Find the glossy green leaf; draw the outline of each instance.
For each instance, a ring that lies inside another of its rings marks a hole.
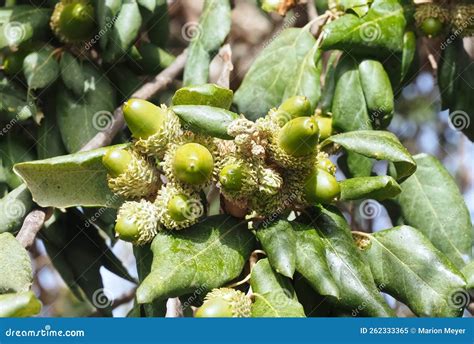
[[[296,269],[308,282],[317,293],[321,295],[333,296],[339,299],[339,289],[332,275],[327,263],[325,249],[323,242],[317,231],[313,227],[303,224],[294,222],[293,225],[297,239],[297,250]]]
[[[255,301],[252,305],[252,317],[304,317],[305,315],[303,307],[298,301],[294,290],[289,279],[273,271],[267,258],[258,261],[252,270],[250,283]]]
[[[184,87],[176,91],[172,99],[173,106],[180,105],[204,105],[211,106],[228,110],[232,104],[233,96],[233,91],[227,88],[221,87],[215,84],[205,84],[197,86],[192,86]]]
[[[8,134],[6,138],[0,141],[0,180],[7,183],[10,188],[15,188],[22,184],[21,180],[13,171],[14,164],[35,159],[34,150],[32,150],[29,144],[21,136],[13,136],[13,134]]]
[[[366,15],[360,18],[356,15],[348,13],[328,24],[324,26],[322,46],[323,50],[331,50],[338,49],[355,53],[366,54],[368,50],[377,55],[388,55],[395,52],[401,52],[403,48],[403,38],[406,22],[404,15],[403,8],[397,0],[375,0]]]
[[[7,232],[14,232],[20,228],[25,217],[32,208],[33,204],[31,194],[24,183],[10,192],[0,200],[0,233]]]
[[[297,254],[296,249],[296,237],[291,224],[285,220],[279,220],[279,221],[272,223],[257,230],[257,237],[266,253],[271,265],[275,271],[287,277],[292,278],[296,268],[296,258]]]
[[[462,275],[448,259],[445,255],[438,251],[424,235],[414,228],[407,226],[402,226],[378,232],[372,235],[364,235],[368,246],[363,252],[369,263],[376,282],[385,291],[405,304],[417,315],[421,317],[446,317],[461,316],[463,307],[468,303],[467,298],[463,304],[458,303],[458,296],[467,296],[465,289],[466,283]]]
[[[104,288],[100,271],[102,267],[121,277],[130,281],[134,281],[121,262],[107,245],[105,239],[87,218],[82,215],[79,210],[70,210],[65,214],[60,214],[52,224],[48,224],[41,232],[41,236],[53,264],[73,293],[80,300],[87,299],[95,307],[105,315],[110,315],[110,308],[112,300],[107,300],[107,293]]]
[[[185,128],[192,131],[223,139],[232,139],[232,137],[227,134],[227,129],[231,122],[239,117],[239,115],[233,112],[220,108],[203,105],[178,105],[171,108],[179,117],[183,123]]]
[[[394,178],[398,181],[402,181],[414,173],[416,169],[416,162],[404,146],[403,146],[395,135],[386,131],[364,130],[349,132],[331,136],[322,143],[323,146],[331,142],[341,145],[348,151],[352,151],[365,156],[379,160],[387,160],[394,163],[396,175]]]
[[[338,60],[340,53],[339,51],[333,51],[330,55],[326,65],[325,74],[324,72],[325,78],[324,85],[322,91],[320,100],[318,104],[319,108],[321,108],[323,114],[328,114],[326,113],[332,112],[332,106],[335,88],[336,86],[336,68]]]
[[[61,78],[65,86],[69,89],[78,97],[82,96],[84,92],[84,84],[85,80],[80,63],[74,56],[67,52],[64,52],[61,58],[60,63]]]
[[[461,271],[464,276],[467,283],[466,288],[470,289],[474,289],[474,262],[470,262],[470,263],[463,267]]]
[[[166,47],[168,41],[170,28],[169,27],[169,17],[167,1],[165,0],[156,0],[157,5],[155,11],[153,15],[147,23],[148,35],[150,42],[162,48]]]
[[[36,113],[36,107],[34,103],[28,100],[28,96],[26,91],[21,86],[5,77],[0,77],[0,120],[8,122],[13,125],[18,121],[23,121],[35,115]]]
[[[156,299],[160,300],[171,297],[176,297],[193,291],[199,288],[204,288],[208,290],[219,287],[239,276],[254,246],[254,238],[245,223],[226,215],[209,217],[185,230],[169,232],[159,232],[152,243],[153,261],[151,272],[139,287],[137,291],[137,302],[142,303],[149,303]]]
[[[402,191],[400,186],[391,176],[374,176],[372,177],[360,177],[347,179],[340,182],[341,192],[341,200],[351,200],[368,199],[383,200],[397,196]]]
[[[394,108],[394,95],[390,80],[383,66],[379,61],[366,59],[359,64],[358,69],[361,83],[367,107],[368,112],[374,128],[386,128],[390,123],[393,116]]]
[[[113,62],[123,57],[127,52],[137,38],[142,23],[142,19],[138,5],[136,0],[123,0],[121,8],[113,24],[110,34],[107,39],[107,47],[104,51],[103,57],[106,62]]]
[[[55,81],[59,74],[59,65],[55,58],[52,47],[46,46],[41,49],[28,54],[23,61],[23,72],[29,88],[35,90],[33,89],[45,88]]]
[[[403,82],[407,76],[409,72],[416,55],[416,37],[413,31],[407,31],[404,35],[403,42],[402,61],[401,65],[401,69],[400,82]]]
[[[213,53],[217,51],[224,41],[230,30],[231,24],[231,9],[229,0],[205,0],[199,23],[189,22],[184,25],[182,29],[182,34],[185,39],[191,42],[189,48],[188,55],[184,72],[184,85],[200,85],[208,82],[209,70],[209,66]]]
[[[22,43],[32,39],[37,39],[45,37],[46,33],[49,32],[49,22],[51,13],[50,9],[34,6],[23,5],[6,8],[0,8],[0,49],[4,48],[8,46],[13,47],[17,47]]]
[[[470,254],[473,241],[473,234],[470,216],[467,207],[456,183],[448,172],[435,157],[423,153],[414,157],[418,167],[416,172],[409,178],[401,184],[402,191],[398,198],[405,223],[416,228],[425,234],[438,249],[445,253],[452,262],[459,268],[463,266],[466,259]]]
[[[354,12],[360,17],[364,16],[368,11],[370,6],[370,3],[372,3],[372,0],[337,0],[337,4],[344,9],[344,11],[352,10]]]
[[[341,131],[348,132],[346,131],[365,130],[372,129],[371,121],[369,116],[359,73],[357,62],[349,55],[344,55],[338,64],[336,71],[336,80],[337,80],[332,103],[333,126]]]
[[[360,315],[382,317],[394,316],[394,313],[386,303],[380,293],[380,288],[376,286],[374,279],[369,267],[353,241],[350,230],[346,221],[342,215],[334,208],[325,209],[323,208],[316,208],[314,216],[314,225],[317,227],[318,233],[322,239],[326,250],[326,257],[330,271],[340,291],[340,298],[339,302],[342,307],[352,312],[353,315]]]
[[[449,118],[451,130],[461,131],[472,141],[474,141],[474,125],[471,124],[474,122],[474,97],[472,97],[472,88],[474,84],[474,66],[471,58],[464,48],[463,40],[459,38],[445,46],[443,51],[438,74],[438,81],[442,102],[442,109],[449,109]]]
[[[5,294],[0,296],[0,318],[11,317],[27,317],[32,316],[38,314],[41,310],[42,305],[33,292],[29,291],[28,292],[14,293]]]
[[[7,293],[28,291],[32,284],[33,279],[31,262],[30,259],[29,254],[26,250],[15,238],[11,233],[2,233],[0,236],[0,265],[2,268],[2,272],[0,275],[0,294]]]
[[[97,1],[96,12],[96,17],[98,24],[99,29],[99,33],[102,33],[99,42],[101,49],[105,49],[107,45],[109,37],[111,33],[111,29],[118,14],[122,5],[122,0],[103,0]]]
[[[315,40],[306,28],[301,29],[291,28],[283,31],[264,49],[254,62],[244,78],[241,85],[235,94],[234,101],[240,112],[244,113],[246,117],[252,120],[265,116],[270,109],[278,106],[287,98],[296,95],[307,96],[314,108],[320,97],[320,86],[319,81],[320,73],[319,54],[316,53]]]
[[[38,129],[37,136],[37,143],[36,147],[38,159],[45,159],[66,154],[67,152],[62,140],[61,133],[57,124],[56,105],[56,89],[52,88],[44,95],[48,98],[44,105],[43,110],[45,114]]]
[[[57,94],[56,107],[57,119],[62,138],[65,146],[70,153],[77,152],[91,139],[99,132],[110,126],[116,104],[115,95],[115,90],[106,77],[103,76],[96,68],[89,64],[82,65],[82,73],[84,77],[84,92],[83,96],[79,98],[69,91],[64,87],[60,87]]]
[[[33,196],[35,202],[44,207],[49,207],[64,208],[78,206],[94,206],[117,207],[122,201],[119,197],[115,196],[109,189],[107,185],[107,172],[102,164],[102,156],[106,153],[109,148],[108,147],[95,150],[41,160],[22,163],[15,165],[14,170],[26,183]]]
[[[137,264],[137,271],[140,284],[150,273],[152,265],[153,259],[153,253],[151,249],[151,244],[147,244],[142,246],[134,246],[133,249],[134,254]],[[166,304],[168,299],[164,299],[162,300],[156,300],[151,303],[146,304],[142,304],[135,303],[135,306],[139,309],[141,309],[144,316],[149,317],[165,317],[167,310]]]

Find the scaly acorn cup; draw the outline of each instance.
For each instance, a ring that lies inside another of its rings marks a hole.
[[[118,195],[128,198],[139,198],[155,194],[159,186],[159,175],[156,169],[150,161],[135,152],[119,148],[115,148],[108,151],[103,157],[102,162],[108,173],[108,185],[111,191]]]
[[[200,217],[204,214],[204,206],[198,193],[171,183],[169,183],[165,186],[162,186],[155,201],[155,205],[159,211],[158,217],[163,226],[169,229],[179,230],[180,229],[186,228],[199,221]]]
[[[474,36],[474,4],[460,4],[455,6],[452,10],[451,14],[451,18],[452,32],[457,33],[462,37],[467,37]]]
[[[94,33],[96,27],[94,9],[89,0],[62,0],[56,4],[50,20],[50,27],[58,38],[65,43],[74,43],[84,41],[90,38]]]
[[[243,292],[229,288],[220,288],[218,289],[214,289],[209,293],[206,296],[204,303],[195,313],[195,317],[207,318],[214,317],[251,317],[251,299],[244,294]]]
[[[134,144],[136,149],[146,155],[152,155],[160,159],[164,156],[168,143],[173,141],[182,134],[179,118],[171,111],[164,106],[159,107],[145,100],[132,98],[127,101],[123,106],[124,117],[128,127],[135,139]]]
[[[424,3],[416,6],[416,11],[414,16],[418,27],[423,33],[429,37],[433,37],[437,36],[443,32],[449,22],[450,18],[450,14],[448,9],[440,5],[431,3]]]
[[[319,139],[319,129],[314,117],[299,117],[290,121],[282,128],[276,130],[270,126],[265,126],[271,133],[269,140],[268,151],[270,160],[278,165],[288,169],[294,170],[305,169],[314,165],[315,158],[317,153],[317,146]]]
[[[322,141],[331,136],[333,130],[332,125],[332,121],[333,123],[332,117],[322,116],[315,116],[314,118],[318,126],[320,135],[318,140]]]
[[[318,168],[314,169],[306,180],[304,189],[306,201],[311,204],[315,204],[322,203],[324,204],[331,203],[337,200],[340,195],[340,188],[339,184],[334,176],[325,170]]]
[[[214,158],[210,151],[204,146],[198,143],[186,143],[179,146],[171,152],[170,156],[171,170],[171,175],[170,177],[182,183],[194,186],[206,185],[210,181],[214,165]]]
[[[271,111],[270,115],[274,121],[276,121],[280,127],[282,127],[291,120],[298,117],[311,116],[311,105],[307,97],[301,96],[294,96],[286,100],[275,110]]]
[[[125,202],[119,209],[116,221],[115,229],[116,233],[120,239],[133,243],[135,245],[143,245],[150,242],[156,235],[159,228],[158,209],[154,204],[145,200],[141,200],[138,202]]]

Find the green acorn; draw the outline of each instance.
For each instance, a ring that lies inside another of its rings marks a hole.
[[[272,113],[272,117],[279,125],[281,127],[283,126],[291,120],[298,117],[311,116],[311,105],[307,97],[301,96],[295,96],[290,98],[289,98],[282,103],[277,110]]]
[[[333,123],[332,117],[322,116],[315,116],[314,118],[318,126],[320,135],[318,140],[322,141],[331,136],[333,128],[332,127],[332,121]]]
[[[205,184],[210,180],[214,166],[214,160],[210,151],[202,145],[197,143],[187,143],[180,146],[174,152],[172,160],[172,167],[173,175],[178,181],[195,186]]]
[[[244,294],[243,292],[229,288],[220,288],[218,289],[214,289],[209,293],[206,296],[204,303],[195,313],[195,317],[205,318],[222,317],[251,317],[251,299]]]
[[[326,153],[323,153],[327,156],[323,156],[319,154],[318,155],[316,166],[318,168],[324,170],[329,173],[333,175],[335,175],[336,171],[336,167],[329,158],[328,158]]]
[[[139,198],[154,194],[159,186],[159,175],[156,169],[150,161],[136,153],[125,149],[117,148],[112,148],[102,157],[102,162],[108,173],[108,185],[111,191],[126,198]]]
[[[135,148],[144,154],[150,155],[154,155],[159,158],[162,158],[166,150],[168,143],[171,142],[181,135],[181,128],[179,120],[175,114],[163,106],[159,107],[145,100],[132,98],[127,101],[123,106],[123,111],[125,120],[135,140]]]
[[[305,196],[307,202],[312,203],[330,203],[336,201],[340,194],[340,188],[339,184],[333,175],[322,169],[316,168],[309,176],[306,180],[304,188]]]
[[[158,209],[154,204],[145,200],[141,200],[138,202],[127,202],[123,203],[118,212],[116,221],[115,230],[119,238],[137,245],[142,245],[150,242],[156,235],[159,229],[158,214]]]
[[[449,22],[450,16],[449,10],[441,5],[431,3],[419,4],[421,5],[416,6],[415,18],[417,26],[429,37],[434,37],[439,35],[444,29]]]
[[[164,227],[177,230],[188,227],[197,222],[204,213],[204,206],[198,193],[187,189],[182,188],[172,183],[169,183],[161,188],[155,201],[155,205],[159,210],[159,218]]]
[[[50,26],[57,37],[64,43],[72,43],[84,41],[92,37],[96,28],[95,19],[94,8],[88,0],[62,0],[56,4],[50,22]]]
[[[222,188],[229,191],[237,191],[241,190],[244,184],[245,180],[244,172],[242,166],[238,164],[230,164],[223,167],[219,174],[219,181]]]
[[[474,36],[474,4],[459,4],[453,8],[451,16],[452,32],[457,33],[462,37],[467,37]]]
[[[319,130],[318,125],[315,119],[311,117],[298,117],[288,122],[281,130],[278,137],[278,143],[281,149],[282,149],[289,155],[296,157],[308,155],[314,152],[318,142],[319,136]]]

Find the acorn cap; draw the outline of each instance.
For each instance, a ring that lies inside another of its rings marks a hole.
[[[160,186],[159,174],[155,166],[150,160],[131,150],[117,149],[112,149],[103,156],[103,164],[109,170],[108,181],[109,189],[116,194],[129,199],[139,198],[155,194]]]
[[[156,236],[158,229],[158,210],[154,204],[145,200],[141,200],[138,202],[127,202],[123,203],[118,212],[116,221],[115,230],[120,239],[131,242],[136,245],[142,245],[148,243]]]
[[[307,202],[312,203],[330,203],[336,201],[340,194],[340,188],[339,184],[333,175],[322,169],[317,168],[313,170],[313,171],[306,180],[304,189]]]
[[[220,288],[218,289],[214,289],[206,295],[204,303],[198,310],[195,315],[197,317],[251,317],[251,299],[242,292],[231,288]]]
[[[84,41],[90,38],[93,34],[96,27],[95,20],[94,8],[89,0],[62,0],[56,4],[50,20],[50,27],[58,38],[65,43],[72,43]]]
[[[474,36],[474,4],[460,4],[455,6],[452,10],[451,23],[453,28],[451,32],[458,33],[462,37],[467,37]]]
[[[415,18],[417,27],[424,31],[430,24],[439,23],[435,25],[438,26],[438,32],[434,31],[431,34],[429,31],[425,33],[430,36],[435,36],[441,32],[445,24],[448,24],[450,19],[450,14],[449,10],[441,5],[432,3],[424,3],[416,6]],[[435,29],[437,27],[432,27]]]
[[[214,166],[214,160],[210,151],[202,145],[197,143],[187,143],[180,146],[175,150],[172,161],[173,175],[180,182],[192,185],[198,185],[205,184],[210,180]]]
[[[168,229],[172,229],[177,230],[186,228],[199,221],[204,213],[204,206],[198,193],[194,191],[169,182],[168,184],[162,187],[159,192],[155,201],[155,205],[159,211],[158,216],[161,223]]]
[[[278,172],[271,168],[267,168],[260,165],[258,172],[258,190],[268,195],[273,195],[277,194],[280,190],[283,184],[283,179]]]

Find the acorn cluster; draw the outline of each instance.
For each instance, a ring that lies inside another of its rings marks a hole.
[[[305,207],[310,204],[332,202],[338,198],[340,189],[335,177],[335,167],[324,152],[318,152],[318,143],[332,134],[332,118],[313,114],[308,98],[297,96],[288,99],[278,108],[272,109],[265,117],[253,122],[241,117],[230,123],[227,132],[234,140],[224,140],[194,133],[185,129],[176,114],[164,105],[160,107],[144,100],[130,99],[123,106],[124,117],[133,137],[133,141],[127,148],[109,148],[102,161],[108,172],[108,185],[111,191],[126,199],[118,212],[115,229],[121,239],[140,245],[151,241],[159,230],[176,230],[188,227],[197,222],[204,215],[206,202],[203,191],[211,184],[215,184],[228,203],[243,210],[249,218],[264,218],[276,212],[280,213]]]
[[[56,5],[50,20],[50,26],[52,30],[61,42],[68,44],[72,44],[89,39],[93,34],[96,28],[94,8],[90,0],[61,0]]]
[[[424,3],[416,6],[415,19],[418,27],[423,33],[429,37],[436,37],[443,33],[447,33],[449,31],[456,33],[463,37],[468,37],[474,35],[474,5],[461,2],[463,1],[457,2],[451,5],[445,1],[441,1],[438,3]]]

